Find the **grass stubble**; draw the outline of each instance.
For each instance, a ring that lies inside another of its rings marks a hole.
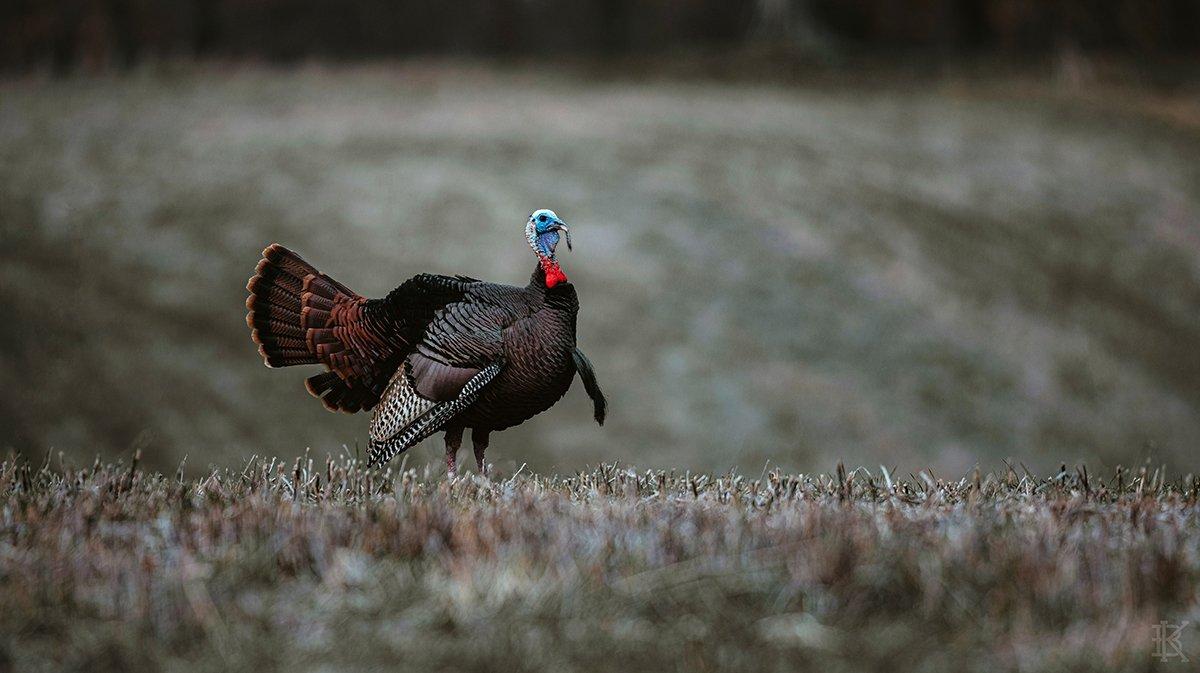
[[[315,460],[307,455],[291,461],[255,458],[239,470],[214,470],[200,478],[152,472],[133,464],[41,465],[11,455],[0,467],[0,668],[19,670],[766,670],[1171,670],[1152,658],[1152,624],[1197,620],[1199,479],[1190,475],[1168,480],[1160,470],[1120,470],[1105,480],[1080,468],[1041,479],[1013,468],[948,480],[926,471],[903,478],[862,468],[830,474],[642,472],[607,463],[563,478],[525,472],[491,480],[470,474],[450,480],[425,468],[368,469],[352,455]],[[1196,653],[1195,633],[1184,632],[1183,651]]]

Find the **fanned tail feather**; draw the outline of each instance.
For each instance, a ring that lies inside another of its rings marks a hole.
[[[248,291],[246,320],[264,363],[271,368],[313,364],[337,364],[336,351],[343,346],[326,326],[338,300],[357,299],[358,295],[344,285],[324,275],[294,252],[279,244],[272,244],[263,250],[263,257],[247,284]],[[371,390],[347,380],[335,370],[308,377],[306,381],[308,392],[321,399],[325,408],[353,413],[373,406],[378,397]]]
[[[319,363],[316,354],[310,351],[305,340],[305,331],[301,318],[303,309],[300,294],[306,276],[317,274],[317,270],[289,250],[277,244],[272,244],[266,248],[253,276],[246,285],[250,294],[246,302],[248,312],[246,320],[251,330],[251,338],[258,346],[259,352],[268,368]]]

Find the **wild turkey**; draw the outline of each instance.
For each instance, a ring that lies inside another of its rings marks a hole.
[[[571,248],[569,228],[552,210],[536,210],[525,225],[526,238],[538,260],[528,286],[518,287],[485,282],[468,277],[422,274],[410,278],[382,299],[366,299],[320,271],[280,244],[269,245],[248,284],[247,323],[267,367],[322,364],[328,371],[307,378],[306,387],[327,409],[351,413],[372,410],[368,463],[379,466],[439,430],[445,430],[447,468],[453,475],[464,428],[471,428],[476,461],[483,472],[490,432],[517,425],[552,406],[565,395],[577,372],[593,402],[595,420],[603,425],[607,402],[597,383],[590,361],[576,345],[577,295],[554,256],[561,234]]]

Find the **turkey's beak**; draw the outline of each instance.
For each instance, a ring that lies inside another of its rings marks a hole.
[[[570,231],[566,223],[559,221],[557,224],[557,229],[561,230],[565,235],[564,237],[569,251],[572,250],[572,243],[571,238]]]

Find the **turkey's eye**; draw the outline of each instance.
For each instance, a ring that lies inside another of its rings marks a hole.
[[[545,222],[547,219],[548,218],[544,215],[540,215],[537,219],[541,222]]]

